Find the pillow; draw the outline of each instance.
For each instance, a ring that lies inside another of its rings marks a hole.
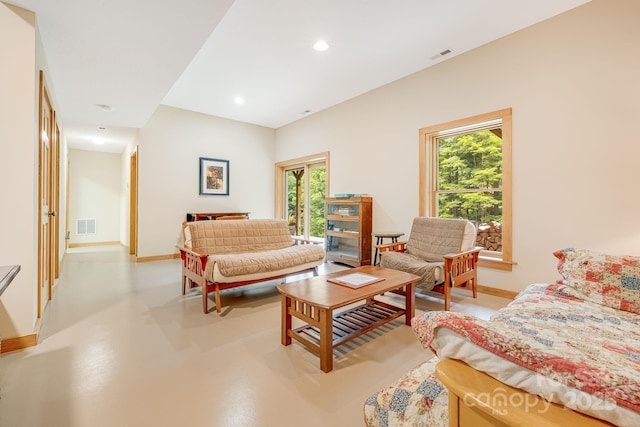
[[[589,250],[570,248],[566,248],[553,253],[559,260],[557,268],[563,279],[557,282],[574,290],[579,297],[602,305],[629,312],[640,314],[640,257],[630,256],[617,256]]]
[[[187,247],[192,247],[192,241],[191,232],[189,227],[187,223],[183,223],[183,227],[184,245]]]

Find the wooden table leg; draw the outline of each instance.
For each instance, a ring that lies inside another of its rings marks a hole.
[[[377,266],[379,265],[378,258],[378,245],[381,245],[383,242],[383,238],[378,236],[376,240],[376,245],[374,257],[372,265]]]
[[[281,308],[282,312],[281,317],[281,339],[282,345],[286,346],[290,345],[292,341],[290,333],[292,326],[292,319],[289,308],[292,303],[290,298],[284,295],[281,295]]]
[[[319,309],[320,335],[320,369],[325,373],[330,372],[333,368],[333,326],[332,311],[325,309]]]
[[[415,315],[415,284],[413,282],[405,286],[405,324],[411,327],[411,320]]]

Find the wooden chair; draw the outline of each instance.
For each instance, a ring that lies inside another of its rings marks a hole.
[[[475,247],[476,227],[472,222],[461,219],[455,219],[416,217],[413,222],[409,239],[405,242],[397,242],[376,246],[381,256],[380,266],[412,273],[422,277],[421,281],[417,282],[416,287],[439,292],[444,294],[444,310],[448,311],[450,307],[451,290],[452,286],[471,288],[473,297],[477,299],[477,266],[479,253],[482,248]]]

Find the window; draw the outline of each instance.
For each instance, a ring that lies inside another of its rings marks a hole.
[[[421,129],[420,134],[420,215],[426,216],[470,219],[478,224],[478,236],[476,244],[485,248],[481,253],[481,266],[510,270],[512,265],[511,236],[511,108]]]
[[[291,234],[295,236],[300,236],[310,240],[323,241],[324,237],[325,209],[325,198],[328,191],[328,170],[329,152],[314,155],[282,162],[276,163],[276,188],[275,217],[288,219]]]

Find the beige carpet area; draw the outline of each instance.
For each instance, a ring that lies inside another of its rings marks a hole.
[[[5,354],[0,357],[0,426],[96,427],[107,426],[280,426],[363,426],[363,402],[373,393],[392,382],[430,356],[402,318],[334,350],[334,370],[328,374],[320,371],[318,357],[296,342],[285,348],[280,341],[280,297],[272,282],[222,293],[222,313],[202,314],[200,292],[194,289],[186,296],[181,295],[179,260],[134,263],[121,246],[72,249],[65,257],[53,297],[44,315],[39,342],[36,347]],[[470,313],[485,318],[509,301],[482,294],[474,301],[468,291],[455,289],[452,300],[452,310]],[[417,314],[442,307],[442,296],[417,296]],[[346,267],[331,263],[323,265],[321,272],[335,271]],[[390,296],[390,300],[401,302],[401,297]]]

